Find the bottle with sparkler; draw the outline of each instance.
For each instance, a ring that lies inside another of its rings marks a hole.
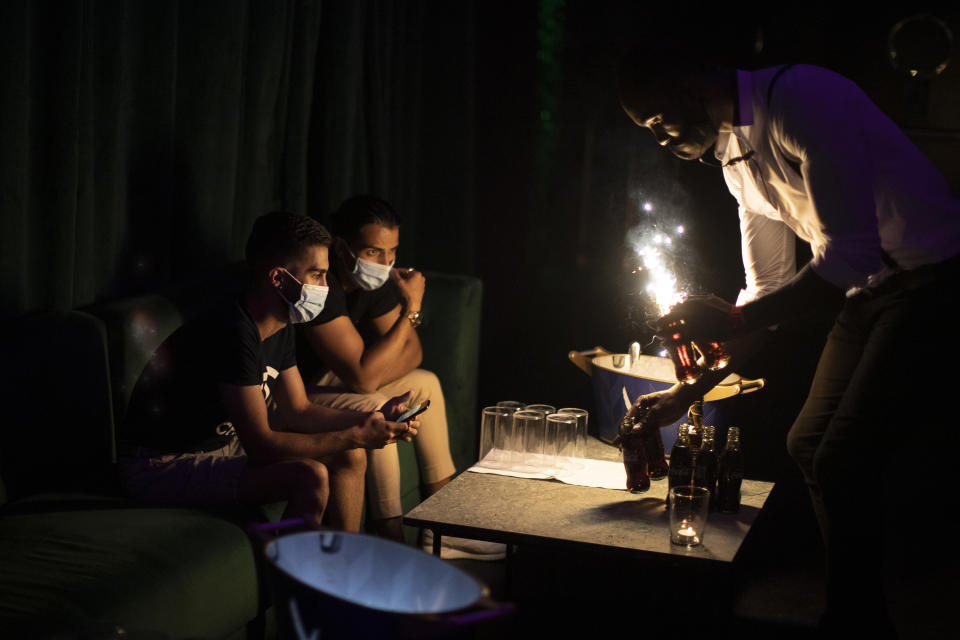
[[[663,335],[661,339],[664,346],[675,367],[675,374],[678,381],[685,384],[693,384],[701,377],[702,372],[698,362],[693,342],[686,337],[683,325],[684,321],[681,317],[668,322],[665,326]]]

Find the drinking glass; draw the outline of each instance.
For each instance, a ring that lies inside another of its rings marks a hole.
[[[505,408],[509,409],[513,411],[523,410],[526,406],[526,404],[522,402],[516,401],[507,400],[498,402],[496,406]]]
[[[514,412],[510,409],[495,406],[482,409],[479,464],[492,468],[503,468],[509,465],[509,461],[501,448],[505,437],[504,430],[512,431],[512,416]]]
[[[525,406],[525,410],[538,411],[542,413],[545,417],[553,413],[556,413],[556,409],[552,406],[547,404],[533,404]]]
[[[553,413],[546,417],[546,421],[543,458],[544,456],[543,471],[552,475],[557,475],[564,470],[563,463],[565,458],[569,456],[576,430],[576,417],[568,414]]]
[[[577,417],[577,424],[572,456],[567,464],[567,468],[572,469],[583,469],[584,465],[581,461],[586,458],[586,445],[588,418],[589,413],[585,410],[577,408],[561,408],[557,413],[573,415]]]
[[[705,487],[686,485],[681,485],[670,488],[668,498],[671,543],[691,547],[702,543],[709,509],[710,491]]]
[[[533,410],[522,410],[513,414],[514,425],[520,444],[519,458],[515,461],[514,469],[526,473],[537,473],[542,470],[545,429],[545,417],[541,412]]]

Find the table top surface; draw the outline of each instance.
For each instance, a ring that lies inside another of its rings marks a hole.
[[[432,529],[440,534],[515,544],[538,543],[564,544],[600,550],[687,558],[702,562],[731,563],[773,487],[773,483],[743,480],[740,511],[735,514],[710,513],[701,545],[689,548],[672,544],[669,539],[669,521],[665,504],[667,479],[652,482],[650,491],[634,495],[626,491],[569,485],[555,480],[538,480],[477,473],[466,471],[403,517],[406,524]],[[606,459],[618,454],[616,449],[602,443],[588,448],[588,457]]]

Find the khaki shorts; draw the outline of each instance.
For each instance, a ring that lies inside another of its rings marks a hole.
[[[118,461],[118,470],[121,483],[127,494],[133,498],[146,503],[185,506],[238,505],[238,489],[242,473],[247,463],[247,457],[235,434],[231,434],[227,443],[219,449],[198,453],[169,454],[143,448],[122,451]]]

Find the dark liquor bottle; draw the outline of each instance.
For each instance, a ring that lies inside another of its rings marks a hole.
[[[649,428],[649,434],[644,436],[644,443],[650,478],[654,480],[660,480],[667,476],[669,468],[665,456],[664,445],[659,428]]]
[[[696,459],[696,464],[694,472],[694,484],[708,489],[710,493],[710,502],[714,504],[717,491],[718,461],[714,436],[714,427],[706,426],[704,430],[702,443]]]
[[[719,457],[718,472],[717,499],[716,504],[718,509],[724,513],[735,513],[739,510],[740,502],[740,490],[743,477],[744,463],[740,439],[740,429],[736,427],[730,427],[727,436],[727,443]]]
[[[621,451],[626,474],[626,489],[633,493],[642,493],[650,489],[650,476],[649,476],[645,442],[648,438],[641,433],[634,431],[634,420],[626,415],[621,422],[619,430]]]
[[[693,343],[685,337],[682,319],[677,319],[666,324],[661,342],[668,353],[674,365],[677,380],[685,384],[692,384],[698,380],[702,374],[700,367],[697,362],[697,358]]]
[[[676,440],[671,451],[668,478],[668,491],[676,486],[691,484],[693,469],[693,454],[691,450],[688,426],[685,422],[679,426]]]

